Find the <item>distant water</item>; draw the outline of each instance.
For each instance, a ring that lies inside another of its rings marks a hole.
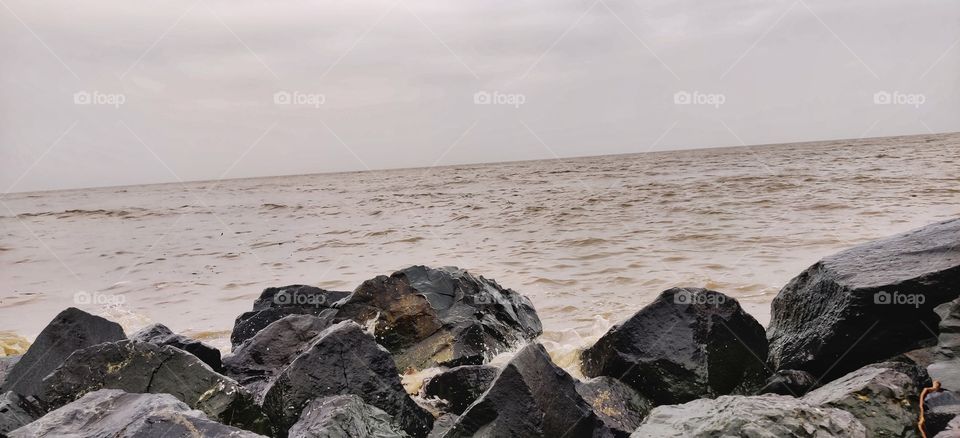
[[[456,265],[493,279],[532,298],[546,329],[543,340],[559,362],[570,366],[573,349],[584,345],[652,300],[660,291],[677,285],[709,287],[734,296],[765,325],[770,301],[784,283],[819,258],[852,245],[960,215],[960,134],[938,135],[656,153],[514,163],[205,182],[8,195],[2,200],[17,214],[0,216],[0,329],[32,339],[58,311],[73,305],[123,322],[129,332],[155,320],[225,348],[234,317],[249,309],[264,287],[299,283],[350,291],[363,280],[413,264]]]

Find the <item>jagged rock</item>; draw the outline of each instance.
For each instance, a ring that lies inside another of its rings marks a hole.
[[[839,378],[807,394],[802,400],[813,405],[838,408],[853,414],[867,430],[869,437],[901,437],[905,438],[918,436],[916,425],[919,415],[918,396],[923,387],[916,382],[926,377],[917,377],[924,372],[915,366],[895,361],[866,366]]]
[[[79,399],[58,409],[27,425],[9,434],[11,438],[58,437],[100,437],[123,438],[158,437],[212,437],[255,438],[263,436],[209,420],[201,411],[195,410],[168,394],[132,394],[118,390],[104,389],[88,393]]]
[[[345,394],[353,394],[362,398],[364,402],[386,411],[405,432],[414,437],[424,437],[431,431],[433,418],[428,412],[418,406],[405,392],[395,365],[389,353],[380,346],[353,321],[343,321],[324,330],[311,345],[288,366],[278,374],[268,387],[263,402],[263,407],[282,434],[294,424],[310,400],[320,397]]]
[[[236,348],[233,354],[224,359],[225,374],[235,379],[253,393],[262,396],[268,381],[290,363],[325,329],[332,324],[332,315],[317,316],[307,314],[303,315],[290,315],[272,323]]]
[[[455,423],[443,436],[447,438],[480,436],[485,437],[586,437],[609,437],[614,435],[576,390],[574,378],[554,364],[541,344],[531,343],[518,352],[501,371],[488,390],[459,417]]]
[[[71,307],[61,312],[44,328],[24,355],[9,371],[4,382],[0,387],[0,392],[13,391],[25,396],[34,396],[40,388],[42,379],[59,366],[74,351],[101,343],[121,340],[126,338],[121,325]]]
[[[218,421],[262,434],[271,434],[271,427],[250,393],[233,380],[216,373],[195,356],[170,346],[158,346],[150,343],[127,340],[100,344],[77,351],[65,360],[61,366],[43,380],[42,388],[37,397],[47,410],[58,408],[87,393],[101,389],[118,389],[133,393],[168,393],[195,409],[199,409]]]
[[[427,438],[442,438],[446,433],[455,423],[459,416],[457,415],[448,413],[440,416],[434,422],[434,426]]]
[[[867,430],[852,414],[836,408],[814,406],[794,397],[777,395],[761,395],[757,396],[721,396],[715,399],[700,399],[679,405],[665,405],[654,408],[630,437],[639,438],[705,438],[728,437],[808,437],[813,438],[828,437],[867,438]]]
[[[939,359],[948,360],[960,358],[960,297],[950,302],[944,303],[936,307],[934,311],[940,319],[939,326],[939,332],[937,353]]]
[[[799,370],[779,370],[767,379],[765,386],[758,391],[759,395],[768,393],[784,395],[791,395],[797,397],[804,395],[818,382],[814,376],[807,372]]]
[[[221,361],[221,354],[218,349],[194,339],[181,335],[175,334],[167,327],[160,323],[156,323],[145,328],[137,332],[130,336],[131,340],[146,342],[161,346],[168,345],[185,351],[194,355],[209,366],[218,373],[222,373],[223,369]]]
[[[0,396],[0,436],[10,432],[32,422],[43,415],[42,410],[20,395],[11,391]]]
[[[329,291],[312,286],[300,285],[291,285],[282,287],[273,287],[265,289],[254,303],[252,311],[244,313],[237,317],[231,336],[232,347],[235,348],[271,323],[289,315],[298,314],[306,314],[317,315],[334,313],[330,308],[334,303],[348,296],[350,292]]]
[[[0,357],[0,383],[4,382],[6,376],[9,372],[12,367],[19,361],[22,356],[10,356]]]
[[[606,376],[602,376],[576,383],[576,391],[591,405],[594,411],[617,436],[627,436],[639,426],[652,407],[652,403],[626,384],[616,379]]]
[[[829,381],[864,365],[932,344],[935,336],[931,332],[939,320],[933,309],[938,305],[958,298],[960,279],[960,218],[938,223],[882,240],[854,247],[821,260],[790,281],[772,302],[771,324],[768,330],[770,342],[770,362],[774,369],[797,369],[807,371]]]
[[[427,379],[422,388],[422,395],[426,398],[435,397],[445,400],[449,403],[448,412],[459,415],[485,391],[487,390],[499,371],[496,367],[485,365],[465,365],[450,369]]]
[[[952,391],[940,391],[928,394],[924,400],[924,404],[925,408],[924,417],[926,421],[926,430],[929,436],[934,435],[946,429],[949,423],[958,416],[960,416],[960,394]]]
[[[934,436],[934,438],[960,438],[960,416],[956,416],[949,422],[944,430]]]
[[[360,397],[351,394],[327,397],[315,399],[306,406],[300,416],[299,421],[290,428],[289,436],[300,438],[341,438],[364,437],[389,438],[405,438],[410,436],[392,424],[392,417],[382,410],[364,403]]]
[[[413,266],[386,276],[380,276],[364,282],[346,299],[339,304],[337,318],[352,319],[362,324],[372,324],[376,341],[393,353],[397,366],[401,369],[422,369],[434,366],[454,366],[484,363],[497,354],[538,336],[542,331],[541,323],[529,299],[482,276],[476,277],[459,268],[449,267],[434,269],[423,266]]]
[[[754,392],[762,386],[766,375],[764,363],[767,353],[767,344],[763,328],[755,319],[744,311],[736,300],[721,293],[700,288],[672,288],[662,293],[654,302],[640,310],[626,321],[613,327],[591,347],[585,350],[581,356],[583,374],[589,377],[610,376],[622,380],[657,404],[680,403],[702,397],[713,397],[724,394]]]

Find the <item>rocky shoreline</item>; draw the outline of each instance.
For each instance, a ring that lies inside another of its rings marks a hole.
[[[555,364],[537,340],[543,329],[530,299],[489,279],[455,268],[413,267],[365,281],[351,293],[298,285],[265,289],[250,311],[238,316],[231,336],[232,352],[221,357],[219,350],[156,324],[128,336],[118,324],[71,307],[55,317],[22,356],[0,358],[0,436],[137,437],[141,436],[280,437],[721,437],[920,437],[921,411],[927,437],[960,437],[960,218],[845,250],[821,260],[790,281],[773,301],[771,324],[765,329],[732,298],[716,291],[696,288],[671,288],[581,352],[581,368],[588,380],[578,380]],[[412,397],[401,384],[400,375],[436,367],[444,370],[426,379]],[[507,364],[498,367],[488,363],[495,355],[519,349]]]

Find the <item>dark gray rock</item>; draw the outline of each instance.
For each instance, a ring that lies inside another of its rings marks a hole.
[[[43,411],[25,398],[11,391],[0,396],[0,436],[10,432],[32,422],[43,415]]]
[[[455,423],[459,417],[457,415],[448,413],[440,416],[435,420],[433,429],[427,437],[428,438],[442,438]]]
[[[922,370],[912,365],[895,362],[887,362],[865,366],[812,391],[802,398],[805,402],[823,407],[831,407],[841,409],[854,415],[867,430],[869,436],[878,438],[911,437],[919,436],[916,425],[919,414],[918,396],[922,389],[917,383]]]
[[[117,390],[104,389],[88,393],[78,399],[9,434],[11,438],[62,437],[100,437],[123,438],[158,437],[205,437],[258,438],[263,436],[209,420],[201,411],[195,410],[168,394],[132,394]]]
[[[652,408],[652,403],[625,383],[610,377],[603,376],[576,383],[576,391],[591,405],[594,411],[617,436],[629,436],[639,425]]]
[[[765,386],[758,391],[759,394],[765,394],[770,393],[784,395],[791,395],[797,397],[804,395],[818,382],[814,376],[807,372],[799,370],[779,370],[767,379]]]
[[[944,430],[936,434],[933,438],[960,438],[960,416],[956,416],[949,422]]]
[[[428,412],[418,406],[406,393],[400,381],[399,374],[390,354],[365,333],[359,325],[351,321],[343,321],[324,330],[311,345],[288,366],[276,376],[267,389],[262,405],[282,435],[297,421],[302,411],[311,400],[320,397],[345,394],[353,394],[362,398],[364,402],[386,411],[405,432],[414,437],[424,437],[431,431],[433,418]]]
[[[700,399],[679,405],[665,405],[654,408],[640,426],[631,436],[635,438],[702,438],[735,437],[808,437],[812,438],[829,437],[868,438],[867,430],[852,414],[837,408],[819,407],[790,396],[772,395],[755,396],[722,396],[715,399]]]
[[[546,438],[563,437],[611,437],[613,433],[585,400],[576,391],[574,378],[553,363],[541,344],[531,343],[518,352],[501,371],[488,390],[459,417],[455,423],[443,436],[447,438],[464,437],[542,437]]]
[[[364,403],[362,399],[355,395],[339,395],[315,399],[306,406],[300,416],[299,421],[290,428],[289,436],[299,438],[349,438],[360,437],[383,438],[405,438],[410,436],[392,424],[392,418],[384,411]]]
[[[300,285],[292,285],[281,287],[273,287],[265,289],[254,303],[252,311],[244,313],[237,317],[231,335],[231,342],[234,349],[271,323],[289,315],[300,314],[320,315],[324,313],[331,313],[330,308],[336,302],[348,296],[350,292],[329,291],[312,286]]]
[[[960,415],[960,394],[952,391],[941,391],[928,394],[924,400],[924,405],[925,409],[924,416],[926,425],[926,429],[928,436],[933,436],[946,429],[951,421]]]
[[[19,361],[22,356],[18,355],[19,356],[8,356],[0,357],[0,383],[2,383],[12,367]]]
[[[126,338],[121,325],[71,307],[61,312],[44,328],[24,355],[9,371],[4,382],[0,387],[0,392],[13,391],[25,396],[33,396],[38,392],[42,379],[59,366],[74,351],[105,342],[118,341]]]
[[[453,267],[434,269],[423,266],[413,266],[386,276],[380,276],[364,282],[346,299],[340,303],[337,317],[373,325],[376,341],[391,351],[399,369],[422,369],[439,365],[444,366],[475,365],[484,363],[497,354],[536,337],[542,332],[541,323],[529,299],[482,276],[476,277],[463,270]]]
[[[195,409],[199,409],[217,421],[266,435],[271,434],[272,428],[250,393],[233,380],[216,373],[196,357],[179,349],[168,346],[159,346],[149,343],[128,340],[118,342],[104,343],[76,351],[64,361],[60,367],[44,379],[41,390],[37,397],[47,410],[61,407],[87,393],[101,389],[117,389],[133,393],[168,393]]]
[[[754,392],[762,386],[766,376],[765,361],[767,353],[767,344],[763,328],[755,319],[744,311],[736,300],[721,293],[700,288],[672,288],[664,292],[652,303],[609,331],[581,355],[583,373],[588,377],[610,376],[625,382],[657,404],[680,403],[702,397],[713,397],[724,394]]]
[[[485,365],[466,365],[450,369],[429,378],[425,381],[421,391],[423,398],[437,397],[448,402],[448,412],[459,415],[484,392],[488,389],[499,371],[496,367]]]
[[[269,380],[277,374],[307,348],[316,337],[333,322],[332,315],[315,316],[307,314],[305,315],[290,315],[272,323],[236,348],[233,353],[224,359],[225,374],[235,379],[253,393],[261,397]]]
[[[208,365],[215,371],[219,373],[223,372],[221,360],[221,354],[218,349],[209,345],[188,337],[174,333],[167,327],[160,323],[156,323],[145,328],[131,335],[129,339],[133,340],[151,343],[159,346],[168,345],[185,351],[192,354]]]
[[[828,381],[868,364],[935,343],[932,331],[940,320],[933,310],[938,305],[958,298],[960,279],[960,218],[925,227],[878,241],[854,247],[821,260],[790,281],[772,302],[771,322],[768,332],[770,343],[770,362],[774,369],[797,369],[807,371]]]
[[[960,391],[960,298],[937,306],[935,310],[940,319],[939,326],[939,334],[937,346],[932,349],[934,352],[933,359],[927,368],[931,378],[940,382],[943,389],[954,391]]]

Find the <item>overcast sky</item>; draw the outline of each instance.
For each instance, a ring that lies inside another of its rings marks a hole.
[[[402,0],[352,0],[287,2],[235,0],[94,1],[0,0],[0,189],[6,192],[192,180],[533,159],[674,149],[960,131],[960,2],[939,0],[731,0],[721,1],[523,0],[446,1]]]

